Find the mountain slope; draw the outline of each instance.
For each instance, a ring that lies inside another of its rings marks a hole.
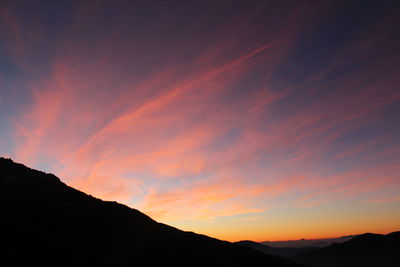
[[[297,266],[300,265],[227,242],[189,232],[185,232],[157,222],[138,211],[117,203],[102,201],[65,185],[56,176],[31,169],[0,157],[0,219],[1,239],[4,249],[0,250],[0,261],[13,261],[9,266],[25,263],[58,266],[62,265],[111,266],[151,266],[159,264],[163,266]]]
[[[335,243],[328,247],[299,254],[293,257],[294,260],[308,265],[317,267],[342,266],[374,266],[378,267],[400,266],[400,232],[395,232],[387,235],[371,234],[369,233],[357,236],[349,241],[339,244]]]

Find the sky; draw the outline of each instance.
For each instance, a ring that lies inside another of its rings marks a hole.
[[[368,232],[386,233],[400,229],[400,21],[399,1],[85,1],[4,0],[0,4],[0,155],[34,168],[53,173],[67,184],[101,199],[117,201],[144,212],[156,220],[188,231],[192,231],[231,241],[247,239],[257,241],[331,237]]]

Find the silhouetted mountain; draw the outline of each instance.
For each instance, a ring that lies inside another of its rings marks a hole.
[[[276,248],[292,248],[313,247],[317,247],[321,248],[323,247],[327,247],[334,243],[342,243],[348,241],[353,238],[357,236],[358,235],[348,235],[350,236],[345,236],[337,238],[314,239],[302,239],[298,240],[278,241],[269,241],[261,242],[261,244]]]
[[[276,248],[261,244],[256,242],[250,241],[240,241],[235,243],[241,246],[248,247],[249,247],[257,250],[264,253],[283,257],[288,258],[300,253],[313,250],[318,249],[318,247],[299,247],[289,248],[291,247],[285,248]]]
[[[357,236],[349,241],[339,244],[335,243],[328,247],[299,254],[293,257],[293,259],[299,262],[304,263],[310,266],[320,267],[341,266],[364,266],[389,267],[400,266],[400,232],[396,232],[385,235],[373,234],[369,233]]]
[[[117,203],[102,201],[65,185],[56,176],[31,169],[0,157],[0,218],[1,240],[3,247],[0,251],[0,261],[3,266],[13,266],[28,262],[30,266],[41,266],[45,265],[58,266],[63,265],[76,266],[186,266],[301,266],[298,264],[230,243],[190,232],[185,232],[155,221],[138,211]],[[11,264],[3,265],[7,261],[12,261]]]

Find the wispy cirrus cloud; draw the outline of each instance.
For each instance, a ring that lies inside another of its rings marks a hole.
[[[56,32],[44,22],[49,14],[29,23],[13,7],[7,10],[5,27],[9,36],[8,50],[23,73],[27,101],[17,108],[11,119],[15,144],[13,157],[19,161],[54,172],[69,184],[91,194],[110,200],[118,200],[147,212],[157,219],[174,222],[185,220],[202,221],[254,213],[254,218],[272,207],[286,205],[293,207],[323,205],[345,199],[367,199],[370,192],[398,186],[398,162],[400,145],[395,137],[398,132],[391,120],[400,111],[396,107],[400,100],[397,75],[398,57],[393,55],[398,43],[392,30],[381,32],[383,26],[391,27],[396,23],[388,10],[388,19],[380,20],[374,16],[349,23],[349,32],[334,31],[327,35],[327,30],[341,13],[341,9],[332,4],[286,3],[279,5],[263,4],[225,7],[218,4],[207,4],[191,7],[185,5],[171,8],[174,16],[166,15],[162,8],[150,8],[145,19],[139,11],[143,8],[133,3],[122,11],[116,6],[93,5],[89,3],[67,5],[59,18]],[[45,43],[42,50],[37,43]]]

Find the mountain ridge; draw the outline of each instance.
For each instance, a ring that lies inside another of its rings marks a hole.
[[[243,240],[245,241],[234,242],[237,244],[241,246],[253,248],[254,249],[264,253],[278,256],[286,258],[289,258],[300,253],[318,249],[318,247],[272,247],[261,243],[253,242],[255,241]]]
[[[332,244],[333,243],[340,243],[348,241],[355,237],[359,236],[357,235],[346,235],[348,236],[343,236],[335,238],[331,238],[309,239],[303,239],[305,238],[295,240],[273,241],[264,241],[259,243],[265,245],[272,247],[279,248],[292,248],[313,247],[320,247],[318,248],[326,247]]]
[[[268,266],[303,266],[296,263],[273,256],[264,254],[248,248],[244,248],[231,243],[191,232],[185,232],[164,224],[159,223],[137,210],[112,201],[103,201],[66,185],[55,175],[35,170],[14,162],[10,159],[0,158],[0,211],[3,217],[0,221],[3,243],[8,245],[0,253],[2,261],[11,260],[16,266],[25,262],[47,265],[130,266],[146,266],[158,264],[180,266],[249,266],[253,265]]]
[[[389,267],[400,266],[400,259],[398,253],[400,250],[400,232],[396,231],[385,235],[369,233],[362,234],[350,240],[343,243],[334,243],[327,247],[316,250],[309,251],[295,255],[292,259],[298,262],[306,264],[313,267],[325,266],[329,267],[332,266],[372,266]]]
[[[400,259],[397,252],[400,251],[400,231],[396,231],[384,235],[380,234],[368,233],[357,235],[351,239],[341,243],[333,243],[326,247],[273,247],[260,243],[247,240],[236,242],[239,245],[252,248],[261,252],[279,256],[313,267],[330,267],[339,266],[348,267],[359,266],[382,267],[391,267],[400,266]]]

